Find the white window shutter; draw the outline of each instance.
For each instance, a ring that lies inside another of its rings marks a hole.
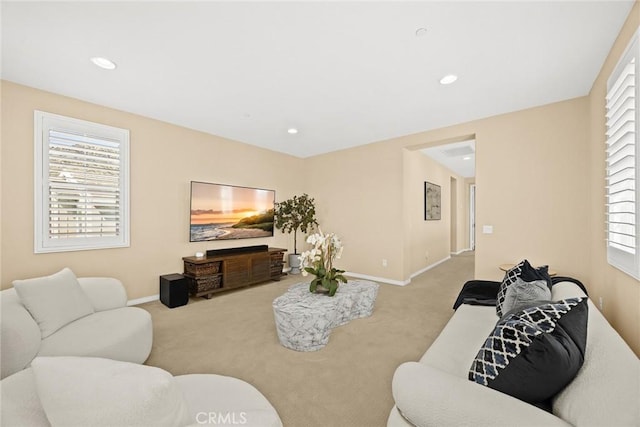
[[[638,136],[637,127],[639,120],[638,101],[639,97],[638,72],[639,53],[638,34],[636,34],[609,79],[607,87],[606,108],[606,209],[607,258],[609,263],[636,278],[640,280],[640,253],[638,245],[640,241],[640,228],[638,224],[639,211],[638,206],[639,194],[637,182],[639,178],[638,157]]]
[[[35,253],[122,247],[129,246],[128,176],[129,172],[129,134],[127,130],[36,111],[36,200]]]

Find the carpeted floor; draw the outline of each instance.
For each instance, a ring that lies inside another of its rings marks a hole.
[[[410,284],[404,287],[381,284],[373,315],[367,318],[358,319],[334,329],[325,348],[315,352],[298,352],[284,348],[279,344],[275,329],[271,302],[290,286],[303,280],[303,276],[289,276],[284,280],[219,294],[210,299],[192,298],[186,306],[169,309],[157,301],[140,305],[152,314],[154,329],[154,344],[147,364],[165,369],[176,375],[191,373],[213,373],[240,378],[252,384],[262,392],[278,411],[285,427],[365,427],[384,426],[393,403],[391,392],[391,380],[396,367],[403,362],[419,359],[452,315],[452,305],[463,283],[473,278],[474,252],[465,252],[414,278]]]

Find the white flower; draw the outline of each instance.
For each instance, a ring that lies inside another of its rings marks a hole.
[[[316,233],[312,234],[307,237],[307,243],[311,244],[312,248],[308,251],[303,252],[300,257],[302,267],[304,276],[307,273],[304,269],[308,267],[315,269],[322,267],[329,271],[333,266],[333,261],[340,258],[343,250],[343,246],[338,236],[334,233],[325,234],[320,230]]]

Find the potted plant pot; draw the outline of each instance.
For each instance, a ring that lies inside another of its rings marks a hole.
[[[301,263],[299,254],[289,254],[288,257],[288,262],[291,269],[288,274],[299,274],[301,273],[300,266]]]

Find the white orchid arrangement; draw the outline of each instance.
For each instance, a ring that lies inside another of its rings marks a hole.
[[[340,282],[347,283],[347,279],[343,276],[344,270],[340,270],[333,267],[333,262],[341,257],[343,249],[342,243],[335,233],[324,234],[319,228],[318,232],[308,236],[306,241],[313,246],[310,250],[303,252],[300,257],[302,273],[306,277],[309,273],[317,276],[310,282],[310,292],[315,292],[319,284],[329,291],[329,296],[333,296],[337,290]]]

